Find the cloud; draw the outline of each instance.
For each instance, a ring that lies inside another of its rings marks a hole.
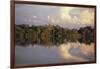
[[[76,8],[72,9],[69,13],[72,18],[77,22],[75,23],[79,23],[87,25],[93,25],[94,23],[94,9],[92,8]],[[75,20],[76,17],[77,20]]]
[[[59,18],[57,18],[61,21],[57,24],[63,27],[67,27],[73,29],[71,28],[75,28],[79,29],[81,27],[90,26],[94,26],[94,9],[93,8],[89,8],[75,7],[60,7],[60,10],[58,16],[59,14]]]
[[[52,25],[58,25],[62,27],[67,28],[73,29],[74,28],[79,29],[81,27],[90,26],[94,26],[94,10],[93,8],[89,8],[75,7],[66,7],[58,6],[60,7],[56,6],[52,6],[36,5],[20,4],[16,4],[15,7],[16,7],[15,10],[15,23],[18,24],[22,24],[37,25],[43,25],[48,24],[48,21],[50,24],[50,21]],[[50,16],[49,22],[48,20],[48,16]]]
[[[85,11],[80,14],[80,22],[84,24],[90,24],[90,25],[94,24],[94,12],[91,12],[88,10]]]
[[[35,5],[21,4],[16,4],[15,7],[15,23],[18,24],[29,24],[38,25],[38,24],[42,25],[43,24],[47,24],[48,23],[48,19],[47,16],[51,16],[55,14],[57,14],[58,10],[59,10],[58,7],[54,6],[47,6],[39,5]],[[37,16],[37,19],[32,18],[33,16]],[[31,22],[28,21],[31,20]],[[35,24],[34,22],[35,19]],[[25,21],[26,21],[26,22],[25,23]],[[37,22],[36,23],[36,21],[37,21]],[[40,22],[41,22],[41,23],[40,24]]]

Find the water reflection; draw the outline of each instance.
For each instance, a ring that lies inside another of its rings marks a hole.
[[[92,43],[89,45],[82,43],[80,43],[76,42],[78,43],[73,43],[61,44],[59,48],[61,54],[64,58],[65,59],[69,60],[67,59],[73,59],[75,62],[80,61],[93,61],[94,59],[94,43]]]
[[[33,45],[29,45],[25,47],[18,45],[16,47],[16,53],[15,51],[16,55],[15,53],[16,59],[16,63],[17,65],[22,64],[35,64],[33,65],[38,64],[46,64],[61,63],[65,63],[80,62],[90,62],[94,61],[95,58],[93,57],[95,57],[94,52],[95,54],[94,47],[94,43],[88,44],[76,42],[68,42],[66,43],[61,44],[58,46],[53,46],[39,45],[35,44]]]

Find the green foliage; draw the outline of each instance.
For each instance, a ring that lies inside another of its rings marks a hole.
[[[61,27],[57,25],[57,26],[48,25],[42,26],[31,26],[31,27],[27,25],[21,24],[23,25],[15,25],[15,31],[16,35],[15,33],[16,39],[16,44],[26,45],[29,44],[39,44],[52,45],[56,45],[70,41],[71,42],[75,42],[77,41],[86,43],[90,44],[88,43],[94,42],[94,34],[95,30],[90,27],[88,27],[80,28],[79,30],[73,29],[69,29],[61,28]]]

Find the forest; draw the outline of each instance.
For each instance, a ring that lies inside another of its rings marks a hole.
[[[33,25],[31,26],[23,24],[21,25],[16,25],[15,23],[15,40],[16,38],[15,43],[18,45],[27,45],[32,44],[32,45],[36,44],[47,45],[57,45],[68,42],[75,42],[79,41],[80,43],[84,43],[89,44],[94,42],[95,38],[95,29],[90,26],[85,27],[81,27],[81,28],[77,30],[78,29],[73,29],[63,28],[58,25],[54,26],[52,25],[36,26]]]

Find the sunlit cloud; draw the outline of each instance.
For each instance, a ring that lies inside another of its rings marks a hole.
[[[76,16],[73,16],[72,21],[72,23],[76,23],[79,24],[80,23],[80,19]]]
[[[49,19],[47,20],[50,20],[50,16],[46,17]]]
[[[91,12],[88,10],[85,11],[80,14],[80,20],[82,24],[93,24],[94,22],[94,12]]]
[[[67,22],[64,23],[68,24],[66,23],[73,23],[87,25],[93,25],[94,23],[94,9],[86,8],[87,9],[83,8],[69,7],[61,7],[60,10],[60,15],[62,20]],[[90,11],[91,10],[93,11]],[[71,16],[71,14],[72,14],[72,15]]]
[[[33,18],[37,18],[37,16],[33,16]]]
[[[60,10],[61,19],[64,20],[71,20],[71,16],[69,14],[70,10],[74,9],[71,7],[61,7]]]

